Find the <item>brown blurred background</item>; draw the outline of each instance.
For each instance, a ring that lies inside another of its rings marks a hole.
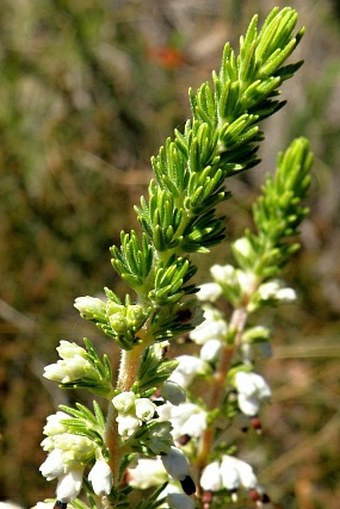
[[[146,189],[150,176],[149,158],[188,114],[187,89],[209,79],[211,70],[218,67],[224,41],[229,40],[235,45],[255,11],[263,18],[273,5],[296,7],[307,32],[294,57],[306,62],[295,78],[283,86],[283,97],[289,99],[288,105],[264,126],[266,137],[261,153],[263,163],[246,176],[228,182],[235,195],[224,207],[228,218],[229,237],[234,239],[250,221],[249,210],[265,172],[273,169],[277,151],[284,148],[295,135],[308,135],[315,155],[313,182],[309,200],[311,213],[301,229],[303,247],[284,274],[286,280],[298,290],[299,304],[269,313],[263,320],[275,327],[274,357],[262,367],[274,390],[273,403],[263,414],[264,435],[260,438],[251,433],[245,438],[249,458],[257,467],[261,480],[279,507],[290,509],[335,509],[339,507],[339,434],[340,234],[339,101],[340,71],[339,48],[340,5],[337,0],[299,0],[287,2],[260,0],[44,0],[2,0],[0,7],[0,325],[1,356],[0,371],[0,500],[10,499],[27,507],[53,493],[53,485],[39,476],[38,467],[45,457],[39,446],[46,416],[61,402],[72,402],[73,393],[62,393],[41,378],[44,365],[57,359],[55,349],[60,339],[79,340],[86,334],[103,350],[110,348],[113,360],[118,352],[92,327],[80,320],[72,305],[75,297],[86,294],[95,295],[106,285],[123,294],[125,290],[110,267],[108,247],[119,240],[119,231],[136,225],[132,206]],[[210,261],[227,262],[228,248],[224,246],[197,260],[201,269],[198,282],[207,280]]]

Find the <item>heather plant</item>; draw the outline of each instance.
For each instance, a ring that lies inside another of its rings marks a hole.
[[[82,345],[63,339],[57,348],[60,360],[46,367],[43,376],[58,383],[61,389],[84,389],[96,396],[91,409],[77,402],[74,406],[61,405],[56,413],[47,418],[42,445],[48,456],[39,469],[48,481],[57,480],[56,499],[43,502],[59,509],[120,508],[218,509],[246,496],[261,505],[269,501],[267,490],[260,485],[252,467],[237,456],[237,445],[233,440],[232,427],[262,429],[259,414],[262,403],[271,397],[270,386],[257,371],[257,358],[269,355],[272,332],[262,323],[260,310],[295,300],[295,292],[280,279],[282,270],[299,246],[295,239],[298,228],[307,211],[302,202],[309,188],[311,160],[307,139],[298,138],[279,156],[276,172],[266,178],[261,194],[253,206],[254,230],[246,230],[242,237],[232,242],[234,264],[214,265],[211,269],[212,281],[197,288],[193,278],[197,270],[191,258],[192,253],[208,253],[211,246],[224,243],[225,220],[216,207],[230,196],[225,179],[249,170],[259,162],[256,151],[264,136],[259,126],[262,120],[278,111],[285,104],[279,100],[280,85],[295,73],[302,63],[286,64],[287,60],[302,37],[303,29],[295,33],[298,13],[288,7],[273,9],[259,30],[257,15],[252,20],[245,35],[240,38],[240,50],[238,56],[227,42],[224,49],[220,70],[212,74],[212,83],[204,83],[196,92],[189,90],[192,117],[166,141],[152,161],[153,175],[147,194],[135,208],[141,231],[121,232],[121,245],[111,247],[112,266],[130,289],[123,299],[105,287],[105,298],[85,296],[76,299],[75,305],[84,319],[91,321],[121,349],[118,375],[113,374],[108,354],[100,355],[89,339],[84,338]],[[174,358],[170,347],[178,338],[184,338],[189,350]]]

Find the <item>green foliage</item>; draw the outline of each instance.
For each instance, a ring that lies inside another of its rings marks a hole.
[[[163,357],[162,352],[159,352],[158,345],[148,347],[144,352],[138,371],[136,380],[132,387],[133,391],[144,397],[155,392],[155,391],[164,381],[168,379],[170,375],[176,367],[178,363],[176,360],[170,360]]]
[[[93,406],[94,412],[92,412],[85,406],[79,403],[76,403],[76,408],[65,405],[60,405],[59,409],[69,415],[72,417],[63,419],[59,422],[67,426],[68,432],[72,434],[85,436],[102,448],[104,453],[106,449],[104,445],[105,418],[97,402],[93,400]]]
[[[297,234],[297,228],[309,210],[301,202],[305,197],[310,185],[310,170],[313,158],[309,148],[309,142],[302,137],[293,141],[287,150],[279,155],[277,169],[274,176],[268,176],[262,190],[262,194],[253,206],[254,221],[258,232],[253,234],[249,229],[245,233],[245,240],[249,243],[245,249],[237,249],[238,243],[232,244],[233,252],[241,268],[253,271],[258,277],[265,278],[279,273],[281,268],[286,264],[289,258],[299,247],[299,243],[288,241]]]

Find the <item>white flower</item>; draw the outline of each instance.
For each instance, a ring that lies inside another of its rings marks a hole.
[[[58,478],[58,482],[56,490],[56,494],[58,501],[65,503],[69,502],[76,498],[80,492],[82,485],[82,480],[83,470],[71,470],[66,473],[62,475]]]
[[[202,345],[211,339],[218,339],[222,341],[225,337],[228,331],[227,326],[222,314],[216,309],[210,306],[206,305],[203,309],[204,309],[204,321],[200,325],[190,332],[189,337],[197,344]]]
[[[135,409],[136,417],[140,419],[145,422],[149,421],[154,415],[156,411],[156,405],[151,401],[147,398],[139,398],[135,400]]]
[[[82,355],[76,354],[71,357],[64,359],[60,360],[56,363],[48,365],[44,368],[43,376],[48,379],[54,381],[61,383],[67,383],[78,380],[82,378],[86,375],[87,377],[91,377],[91,373],[95,379],[96,377],[96,373],[93,368],[89,361],[87,361]]]
[[[131,436],[141,425],[142,421],[136,417],[132,415],[126,414],[121,414],[117,416],[116,420],[118,424],[118,432],[123,438],[127,438]]]
[[[260,285],[257,291],[258,295],[261,300],[265,300],[274,299],[284,303],[288,303],[296,301],[296,293],[294,289],[287,287],[283,287],[283,282],[279,280],[273,280],[268,282],[267,282]]]
[[[64,471],[64,463],[63,454],[60,449],[53,449],[48,455],[45,461],[40,465],[39,469],[42,475],[49,481],[54,479],[61,475]]]
[[[222,484],[220,465],[218,461],[214,461],[214,462],[207,465],[204,469],[201,476],[200,480],[200,484],[204,491],[219,491],[223,487]]]
[[[131,391],[124,391],[126,392],[122,392],[116,396],[112,399],[112,403],[116,409],[119,413],[127,413],[135,407],[135,402],[136,398],[135,394]]]
[[[198,300],[203,301],[207,301],[214,302],[220,297],[222,293],[222,289],[220,285],[216,283],[213,282],[209,283],[203,284],[199,286],[199,290],[196,294]]]
[[[104,459],[98,459],[90,471],[88,475],[88,479],[92,484],[93,489],[95,494],[99,496],[107,495],[111,492],[112,484],[112,473],[110,467]]]
[[[48,436],[66,433],[68,430],[67,426],[63,423],[60,421],[71,418],[70,417],[70,416],[64,412],[60,411],[55,412],[57,413],[51,415],[47,417],[46,422],[47,420],[46,424],[43,429],[44,434]]]
[[[238,394],[238,404],[241,411],[248,416],[253,416],[257,415],[260,408],[261,401],[271,397],[271,391],[269,386],[262,376],[255,373],[240,371],[236,373],[234,381]]]
[[[230,281],[234,279],[235,269],[232,265],[228,264],[223,266],[218,264],[214,264],[210,269],[210,271],[214,279],[217,283],[226,284],[230,283]]]
[[[147,489],[153,486],[158,486],[165,482],[169,478],[160,458],[152,459],[145,459],[143,458],[138,460],[137,466],[134,468],[128,468],[128,483],[135,488],[142,489]]]
[[[226,455],[222,457],[221,466],[221,470],[222,482],[225,487],[230,490],[236,490],[239,486],[243,486],[247,490],[256,489],[258,485],[257,477],[256,477],[252,468],[249,464],[232,456]]]
[[[203,361],[208,362],[212,362],[216,360],[217,359],[222,348],[222,343],[220,340],[216,339],[211,339],[205,343],[202,347],[200,351],[200,357]]]
[[[37,502],[36,505],[31,508],[32,509],[53,509],[55,504],[55,502],[51,501],[53,502]],[[6,509],[6,508],[2,508],[0,504],[0,509]],[[9,509],[11,509],[12,508],[7,508]]]
[[[173,427],[172,434],[174,440],[177,440],[184,435],[196,438],[200,437],[202,433],[207,427],[207,413],[197,405],[189,402],[188,403],[184,403],[177,406],[171,406],[169,419]]]
[[[224,487],[230,492],[234,492],[243,486],[248,491],[253,489],[258,490],[259,488],[257,479],[252,468],[249,464],[230,455],[224,455],[220,462],[216,461],[206,466],[202,473],[200,481],[203,490],[210,491],[218,491]]]
[[[176,480],[183,481],[189,474],[189,466],[187,458],[181,450],[177,448],[172,446],[168,454],[160,456],[164,467],[170,476]]]
[[[184,389],[186,389],[191,383],[197,374],[203,374],[207,372],[209,368],[207,364],[203,361],[195,356],[187,355],[183,355],[176,358],[179,363],[178,365],[171,375],[168,380],[176,383]]]

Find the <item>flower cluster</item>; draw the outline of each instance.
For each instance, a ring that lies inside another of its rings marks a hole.
[[[118,432],[123,438],[127,438],[133,435],[133,434],[144,422],[148,422],[154,417],[156,410],[156,405],[147,398],[138,398],[131,390],[126,392],[121,392],[112,399],[112,403],[118,413],[116,420],[118,424]]]
[[[102,456],[102,449],[95,441],[88,438],[71,432],[72,426],[70,426],[71,420],[70,415],[59,410],[56,414],[50,415],[44,428],[44,434],[47,435],[42,444],[43,449],[47,451],[48,455],[46,459],[40,467],[41,474],[48,480],[58,479],[56,491],[57,498],[60,502],[65,503],[71,501],[79,494],[82,487],[85,466],[92,462],[94,464],[88,474],[88,479],[91,483],[95,494],[100,495],[106,495],[110,493],[112,486],[112,473],[108,464]]]

